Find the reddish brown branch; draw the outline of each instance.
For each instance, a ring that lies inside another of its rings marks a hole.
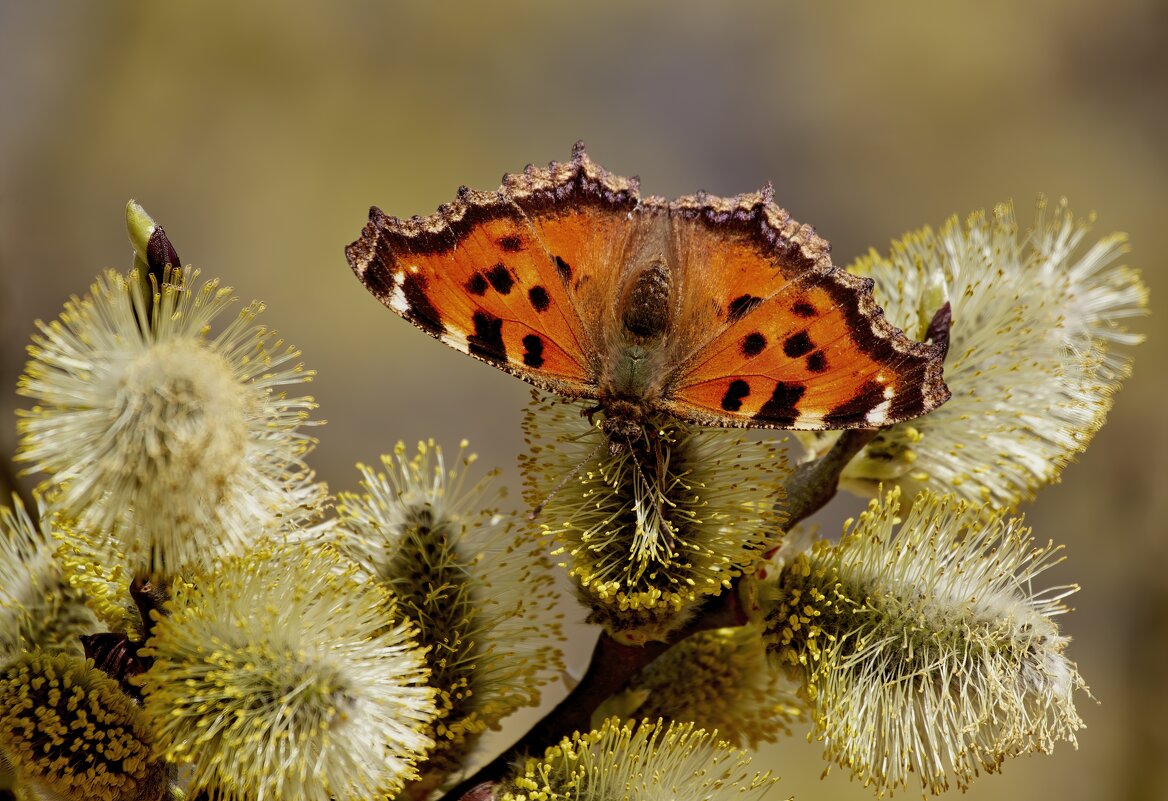
[[[854,456],[876,437],[880,429],[852,429],[843,432],[830,451],[818,460],[799,465],[786,482],[787,496],[784,508],[787,517],[786,524],[788,528],[818,511],[836,494],[840,474]]]
[[[592,714],[601,703],[624,688],[628,681],[673,645],[700,631],[740,625],[746,622],[735,591],[730,590],[715,598],[693,622],[670,638],[669,642],[650,642],[640,646],[623,645],[603,632],[597,640],[587,671],[574,690],[512,746],[451,790],[443,797],[444,801],[459,799],[470,801],[485,792],[479,785],[500,780],[516,756],[531,753],[538,753],[572,733],[590,731]]]

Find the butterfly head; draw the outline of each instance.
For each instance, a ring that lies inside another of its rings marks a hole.
[[[604,416],[599,425],[607,439],[610,453],[615,455],[630,449],[630,443],[640,438],[645,430],[645,405],[634,400],[615,398],[602,404]]]

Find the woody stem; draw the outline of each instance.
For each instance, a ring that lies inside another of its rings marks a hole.
[[[835,495],[840,474],[854,456],[859,452],[879,434],[879,429],[851,429],[843,432],[829,452],[819,459],[798,466],[787,480],[786,485],[787,495],[784,507],[786,514],[786,524],[788,528],[818,511]]]

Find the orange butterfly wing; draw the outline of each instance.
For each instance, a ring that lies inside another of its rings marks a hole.
[[[876,427],[919,416],[944,402],[950,395],[942,379],[942,357],[938,347],[911,341],[887,322],[872,296],[872,283],[831,266],[827,244],[772,203],[769,189],[731,199],[691,196],[669,204],[676,269],[687,287],[685,304],[679,314],[679,367],[669,380],[659,407],[681,418],[717,425],[809,429]]]
[[[478,192],[461,188],[457,199],[429,217],[400,220],[373,209],[360,239],[346,248],[346,256],[361,281],[387,307],[450,346],[507,371],[542,388],[571,397],[595,397],[600,365],[601,319],[586,310],[611,304],[622,263],[620,253],[640,228],[628,216],[639,203],[636,181],[607,175],[577,148],[572,162],[553,164],[545,171],[529,167],[523,174],[506,176],[498,192]]]

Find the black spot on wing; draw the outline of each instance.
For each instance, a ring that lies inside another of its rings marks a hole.
[[[506,361],[506,349],[501,335],[502,319],[482,311],[475,311],[473,317],[474,333],[467,337],[469,353],[489,361],[502,363]]]
[[[541,286],[535,286],[530,289],[528,293],[529,300],[532,306],[536,311],[541,313],[547,310],[550,305],[550,299],[546,290]]]
[[[523,360],[524,364],[530,367],[538,369],[544,364],[543,354],[544,344],[541,336],[530,334],[524,337],[522,341],[525,349]]]
[[[862,385],[852,398],[829,411],[824,417],[824,422],[830,426],[837,426],[862,422],[866,414],[884,402],[884,386],[873,380],[869,380]]]
[[[764,350],[767,344],[767,338],[761,333],[756,331],[749,334],[741,340],[741,351],[747,358],[756,356]]]
[[[465,284],[467,291],[476,296],[484,296],[489,286],[486,278],[482,272],[476,272]]]
[[[563,259],[557,255],[554,258],[555,264],[558,271],[565,284],[569,282],[572,276],[573,271],[571,266]]]
[[[747,294],[743,294],[729,303],[728,312],[730,322],[734,322],[740,319],[750,311],[756,307],[762,302],[761,298]]]
[[[804,318],[808,318],[816,316],[818,313],[815,307],[811,304],[805,301],[797,301],[792,307],[792,311],[798,316]]]
[[[486,277],[492,287],[501,295],[508,295],[513,287],[515,282],[511,274],[503,264],[499,263],[489,269],[486,273]]]
[[[501,237],[498,241],[498,244],[501,249],[508,252],[517,252],[521,250],[523,246],[521,237],[514,235],[509,235]]]
[[[806,330],[797,333],[789,337],[784,341],[783,348],[785,354],[791,358],[799,358],[811,352],[815,347]]]
[[[827,368],[827,362],[826,357],[822,351],[816,351],[807,357],[806,362],[806,366],[809,371],[816,373],[824,372]]]
[[[742,400],[750,395],[750,386],[745,380],[737,379],[730,383],[724,396],[721,402],[721,406],[725,411],[734,412],[738,411],[742,405]]]
[[[444,332],[444,327],[439,313],[431,303],[426,292],[427,285],[426,280],[421,274],[407,273],[403,277],[401,289],[408,306],[404,316],[431,334],[437,336]]]
[[[754,416],[754,419],[782,427],[786,427],[792,425],[799,415],[796,406],[807,388],[801,384],[784,382],[780,381],[776,385],[772,395]]]

